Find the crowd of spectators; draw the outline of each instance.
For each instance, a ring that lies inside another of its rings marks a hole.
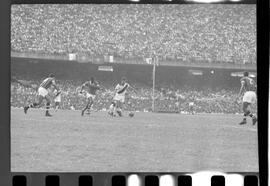
[[[47,54],[51,55],[60,54],[77,53],[78,55],[97,56],[112,55],[118,57],[129,59],[146,58],[153,54],[164,60],[180,60],[184,62],[196,61],[213,62],[244,63],[256,63],[256,5],[227,5],[223,4],[191,5],[160,5],[154,4],[150,5],[134,4],[130,5],[122,4],[108,4],[104,5],[84,4],[61,5],[53,4],[39,4],[37,5],[12,5],[11,12],[11,50],[18,52],[27,52]]]
[[[189,103],[194,102],[195,112],[200,113],[241,113],[241,103],[237,104],[232,101],[237,96],[238,90],[230,89],[211,89],[209,88],[197,89],[187,86],[179,88],[176,86],[171,86],[171,88],[160,88],[155,91],[155,111],[159,112],[180,112],[184,113],[189,111]],[[86,99],[83,95],[79,94],[79,88],[82,82],[65,81],[61,81],[57,82],[60,88],[62,93],[61,109],[69,109],[80,110],[86,105]],[[127,110],[150,112],[152,108],[152,89],[149,87],[137,84],[133,84],[136,88],[136,92],[130,90],[127,94],[127,98],[125,108]],[[11,106],[20,108],[33,102],[37,98],[35,90],[24,87],[16,83],[11,83]],[[99,91],[93,107],[94,110],[107,110],[112,101],[114,89],[113,85],[110,86],[106,85],[105,88]],[[53,101],[54,96],[51,90],[50,95]],[[38,82],[31,82],[34,84],[38,84]],[[256,110],[256,106],[252,109]]]

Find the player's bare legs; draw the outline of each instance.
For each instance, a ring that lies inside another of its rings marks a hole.
[[[112,101],[111,105],[110,105],[108,114],[111,116],[115,116],[116,104],[116,102],[114,101]]]
[[[116,110],[117,114],[121,117],[122,117],[122,111],[123,103],[120,101],[117,102]]]
[[[46,96],[45,95],[46,103],[46,109],[45,116],[51,117],[52,116],[49,112],[50,106],[50,98]]]
[[[87,110],[87,114],[90,114],[90,110],[93,104],[93,99],[91,97],[89,98],[90,100]]]
[[[251,113],[250,108],[250,103],[246,102],[245,103],[244,101],[243,106],[244,117],[243,120],[238,124],[243,125],[247,123],[247,118],[248,116],[252,118],[252,122],[254,126],[256,124],[257,120],[256,116]]]
[[[29,108],[33,108],[39,106],[42,102],[44,98],[45,97],[39,96],[38,97],[38,102],[35,102],[29,105],[24,107],[24,113],[26,114]]]
[[[57,111],[58,110],[60,106],[60,102],[55,102],[55,111]]]
[[[87,104],[83,110],[82,109],[81,115],[83,116],[85,111],[88,109],[89,109],[90,101],[91,103],[90,98],[86,99],[88,100],[87,103]]]
[[[189,108],[189,114],[195,115],[193,114],[195,113],[193,104],[189,104],[188,110]]]
[[[118,116],[122,117],[122,110],[123,102],[122,104],[119,100],[117,107],[116,106],[116,111],[118,115]]]

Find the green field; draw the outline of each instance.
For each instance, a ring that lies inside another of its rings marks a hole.
[[[252,126],[250,119],[248,125],[243,126],[237,125],[242,118],[240,115],[210,114],[187,115],[173,114],[141,113],[136,113],[133,118],[126,117],[118,118],[120,117],[113,118],[109,117],[106,112],[94,112],[89,116],[81,117],[80,112],[76,111],[59,110],[50,118],[44,117],[44,111],[37,109],[30,109],[27,115],[23,114],[23,109],[19,109],[11,108],[11,171],[20,172],[48,172],[52,171],[63,172],[138,172],[193,172],[203,170],[212,170],[230,172],[234,171],[249,172],[258,172],[257,133],[257,125]]]

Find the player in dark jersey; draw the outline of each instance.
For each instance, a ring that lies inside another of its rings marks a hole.
[[[40,85],[38,89],[38,102],[35,102],[29,105],[24,107],[24,109],[25,115],[30,107],[31,108],[36,107],[40,105],[45,98],[46,101],[46,109],[45,116],[53,116],[49,113],[50,103],[50,99],[48,95],[48,89],[53,86],[57,91],[60,91],[58,87],[56,86],[55,81],[55,76],[52,74],[50,74],[49,77],[45,78]]]
[[[85,111],[88,110],[88,111],[90,115],[90,109],[94,102],[94,100],[96,96],[96,92],[101,89],[99,83],[95,81],[94,77],[91,77],[90,81],[87,81],[82,85],[80,93],[81,93],[85,92],[84,93],[87,99],[87,103],[84,109],[82,110],[81,115],[83,116]]]
[[[253,125],[255,125],[257,121],[257,119],[255,115],[251,113],[250,109],[250,105],[255,103],[256,101],[256,85],[255,81],[251,78],[250,79],[249,74],[248,72],[244,72],[244,77],[241,78],[241,87],[238,95],[235,101],[237,102],[238,99],[242,94],[244,91],[243,101],[242,99],[243,105],[243,107],[242,108],[244,113],[244,117],[242,121],[238,124],[242,125],[247,123],[247,116],[251,117]]]

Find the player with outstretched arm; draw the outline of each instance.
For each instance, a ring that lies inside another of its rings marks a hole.
[[[46,109],[45,116],[49,116],[47,117],[53,116],[49,113],[50,103],[51,103],[50,99],[48,95],[48,89],[53,86],[57,91],[60,91],[58,87],[56,85],[55,80],[55,76],[52,74],[51,73],[48,77],[43,80],[38,89],[38,102],[35,102],[29,105],[24,107],[24,113],[26,114],[29,108],[33,108],[39,106],[45,98],[46,102]]]
[[[87,99],[87,103],[84,109],[82,110],[81,115],[83,116],[85,111],[88,110],[90,115],[90,109],[93,104],[96,97],[96,92],[101,89],[98,83],[99,82],[96,82],[94,77],[92,77],[91,76],[90,81],[86,81],[81,87],[81,89],[80,93],[82,94],[84,93]]]

